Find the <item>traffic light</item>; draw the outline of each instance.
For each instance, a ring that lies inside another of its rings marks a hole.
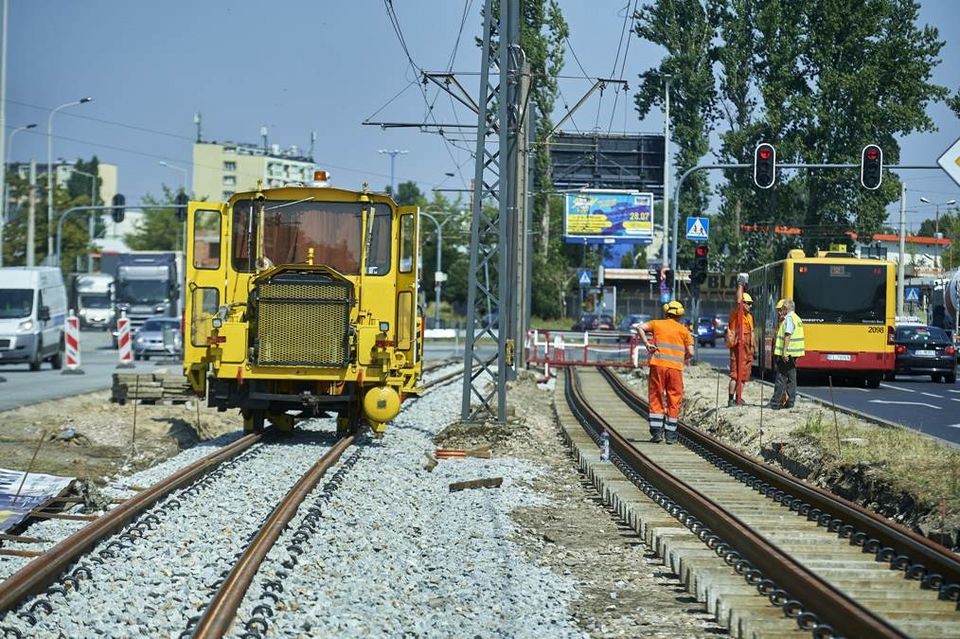
[[[881,186],[883,165],[883,155],[882,150],[878,145],[870,144],[865,146],[862,152],[861,165],[861,183],[865,189],[874,190]]]
[[[185,222],[187,217],[187,206],[190,198],[182,191],[177,194],[175,198],[175,214],[179,222]]]
[[[708,246],[704,245],[698,245],[695,249],[695,256],[693,266],[691,270],[691,283],[699,285],[706,281],[708,270]]]
[[[774,147],[768,143],[759,143],[755,149],[754,160],[754,181],[756,186],[762,189],[767,189],[772,187],[776,180],[776,153]]]
[[[123,222],[125,215],[125,198],[122,194],[118,193],[113,196],[112,201],[111,216],[115,223],[119,223]]]

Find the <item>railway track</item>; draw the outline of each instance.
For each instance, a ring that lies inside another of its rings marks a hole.
[[[960,562],[952,552],[853,504],[746,457],[688,424],[680,424],[680,447],[649,443],[645,404],[612,372],[581,368],[564,374],[563,386],[566,402],[556,402],[566,440],[578,453],[580,465],[611,506],[643,536],[707,606],[737,636],[788,636],[810,633],[817,637],[960,637],[960,613],[956,612],[960,589]],[[611,461],[603,461],[598,450],[607,432]]]
[[[180,501],[192,492],[196,496],[232,463],[239,463],[244,455],[254,456],[266,449],[255,444],[284,440],[268,429],[264,432],[247,434],[215,452],[193,463],[120,504],[41,554],[0,584],[0,630],[7,636],[24,636],[18,629],[1,624],[8,614],[15,614],[31,625],[36,624],[39,615],[53,611],[50,599],[80,590],[84,580],[93,578],[91,563],[101,565],[116,558],[115,551],[134,543],[158,525],[161,518],[150,511],[159,505],[169,510],[179,508]],[[224,570],[215,586],[217,591],[202,616],[190,619],[184,636],[219,637],[228,629],[257,570],[286,527],[326,473],[358,438],[358,434],[351,434],[333,443],[321,458],[302,476],[265,520],[244,550],[238,553],[233,570]],[[462,374],[462,369],[451,372],[437,374],[424,384],[425,390],[445,384]],[[312,531],[310,522],[320,514],[315,505],[297,532],[297,540],[305,539]],[[266,619],[255,615],[248,623],[253,632],[268,625]],[[343,471],[357,461],[359,449],[339,470],[332,485],[338,484]],[[450,362],[442,362],[428,368],[429,372],[437,373]],[[117,537],[104,548],[96,547],[112,536]],[[25,602],[30,603],[26,609],[18,608]],[[255,608],[261,612],[266,608],[262,605]],[[320,496],[329,497],[329,489]],[[286,560],[295,564],[295,556]]]

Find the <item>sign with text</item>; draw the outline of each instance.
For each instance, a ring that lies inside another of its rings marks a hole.
[[[0,532],[5,532],[28,516],[31,510],[40,506],[50,499],[60,494],[74,479],[70,477],[63,477],[38,473],[25,474],[21,471],[0,468]]]
[[[653,194],[647,193],[616,191],[581,191],[567,193],[565,197],[564,222],[564,234],[566,243],[611,243],[618,242],[651,243],[653,234]]]

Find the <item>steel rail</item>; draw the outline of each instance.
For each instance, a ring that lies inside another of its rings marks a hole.
[[[697,428],[680,421],[679,427],[681,434],[732,466],[762,480],[776,491],[782,491],[786,494],[805,501],[813,508],[807,516],[839,531],[844,524],[851,525],[866,536],[861,540],[874,539],[880,544],[873,552],[887,551],[883,554],[888,561],[898,560],[898,569],[907,571],[914,578],[937,575],[950,584],[960,584],[960,560],[948,549],[874,513],[854,503],[820,488],[809,485],[778,469],[759,463]],[[611,371],[602,368],[601,373],[619,397],[639,414],[646,415],[648,404]],[[781,494],[777,501],[788,503]],[[935,583],[927,586],[939,588],[941,584]]]
[[[800,600],[805,610],[813,613],[821,623],[828,624],[833,632],[846,637],[903,638],[907,636],[883,620],[877,618],[861,605],[830,585],[756,533],[739,519],[664,469],[633,446],[593,409],[582,395],[576,370],[565,376],[565,392],[568,401],[596,428],[608,432],[611,451],[664,494],[699,520],[756,569],[769,576],[776,576],[776,584],[792,597]]]
[[[63,540],[23,567],[0,584],[0,614],[5,614],[29,596],[40,593],[49,586],[66,570],[69,565],[92,548],[99,541],[117,532],[158,501],[172,492],[195,481],[224,462],[235,457],[263,438],[264,433],[251,433],[242,436],[230,444],[182,469],[124,502]]]
[[[272,548],[283,531],[296,514],[300,506],[326,473],[340,458],[345,450],[354,443],[357,435],[351,434],[339,440],[297,483],[274,510],[224,581],[195,628],[193,637],[206,639],[223,637],[229,629],[252,581],[264,559]]]

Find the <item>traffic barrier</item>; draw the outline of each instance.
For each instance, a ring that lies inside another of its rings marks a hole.
[[[539,330],[530,330],[525,341],[526,355],[526,362],[530,365],[549,367],[582,366],[636,367],[638,360],[638,337],[610,331],[584,332]]]
[[[80,368],[81,362],[80,334],[79,327],[79,320],[72,309],[71,308],[65,321],[64,342],[64,359],[65,367],[60,374],[84,374],[84,371]]]
[[[117,319],[118,325],[118,352],[119,362],[116,368],[133,368],[132,338],[130,331],[130,320],[126,317],[125,312],[121,312],[121,316]]]

